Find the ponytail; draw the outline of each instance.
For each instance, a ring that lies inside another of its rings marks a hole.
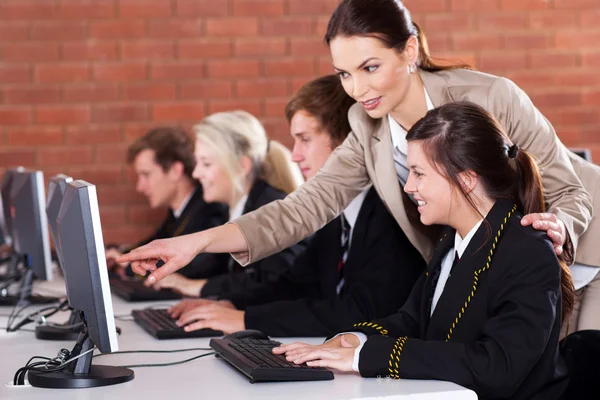
[[[417,23],[413,21],[414,31],[419,44],[419,56],[417,64],[420,69],[430,72],[434,72],[446,70],[461,69],[468,69],[472,71],[473,67],[465,63],[461,64],[442,65],[435,62],[431,56],[430,53],[426,37],[424,33]]]
[[[518,189],[518,193],[519,205],[524,214],[545,212],[545,207],[542,182],[540,173],[537,164],[531,155],[526,151],[517,147],[515,156],[517,181],[519,182]],[[559,260],[561,271],[562,311],[562,323],[566,324],[574,306],[575,298],[575,292],[574,283],[570,269],[564,262]]]
[[[304,181],[299,168],[291,159],[291,152],[284,146],[280,143],[269,139],[267,151],[262,167],[262,178],[266,180],[268,184],[288,194],[296,190]]]

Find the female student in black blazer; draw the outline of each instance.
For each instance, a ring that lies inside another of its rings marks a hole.
[[[474,390],[481,399],[558,399],[568,381],[558,345],[562,320],[567,318],[573,303],[574,289],[569,269],[559,262],[545,233],[521,225],[520,221],[524,213],[543,212],[544,201],[539,170],[529,154],[512,143],[496,120],[482,108],[471,103],[460,102],[445,105],[431,111],[408,132],[408,164],[411,172],[404,190],[417,200],[421,220],[425,225],[438,224],[446,225],[427,270],[417,283],[404,306],[395,314],[380,320],[361,322],[322,345],[312,346],[299,343],[283,346],[273,351],[286,354],[289,360],[348,371],[355,370],[365,377],[386,376],[398,378],[447,380]]]
[[[270,202],[283,199],[290,192],[296,189],[303,180],[298,168],[291,160],[291,152],[278,142],[268,140],[264,127],[255,117],[244,111],[232,111],[213,114],[207,117],[193,128],[196,135],[195,155],[197,163],[192,175],[202,183],[204,201],[224,203],[229,206],[229,215],[230,219],[255,210]],[[306,243],[302,242],[254,264],[246,269],[242,269],[228,254],[220,254],[221,273],[206,279],[191,279],[179,274],[173,274],[154,286],[158,289],[162,287],[174,289],[188,296],[217,296],[224,292],[249,290],[260,283],[274,280],[289,268],[298,254],[306,247]]]

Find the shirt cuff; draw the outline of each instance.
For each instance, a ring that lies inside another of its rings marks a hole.
[[[367,336],[363,333],[359,332],[341,332],[330,339],[329,341],[333,339],[338,336],[346,334],[350,334],[354,335],[358,338],[360,342],[359,346],[355,349],[353,361],[352,366],[353,371],[358,372],[359,372],[359,360],[360,352],[364,345],[367,340]]]

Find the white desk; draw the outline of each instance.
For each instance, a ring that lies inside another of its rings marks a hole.
[[[6,387],[5,382],[12,382],[15,371],[24,365],[30,357],[36,355],[54,357],[61,348],[71,349],[75,342],[57,342],[36,340],[34,332],[23,332],[7,333],[3,330],[0,334],[0,350],[2,354],[0,365],[0,400],[14,400],[44,399],[51,400],[88,400],[122,398],[151,400],[187,397],[194,398],[244,399],[248,400],[261,399],[319,400],[324,399],[398,399],[465,400],[478,399],[475,393],[452,383],[437,381],[399,380],[385,379],[365,379],[355,374],[336,373],[333,381],[264,383],[250,384],[246,377],[223,361],[212,356],[201,358],[185,364],[167,367],[134,368],[135,377],[132,381],[118,385],[87,389],[43,389],[31,387]],[[187,339],[158,341],[148,334],[134,322],[117,320],[115,324],[123,330],[119,338],[119,350],[162,350],[198,347],[208,347],[209,339]],[[185,352],[173,354],[142,354],[108,355],[94,359],[93,364],[118,365],[170,362],[192,357],[203,352]],[[127,314],[134,308],[142,308],[153,303],[127,303],[113,295],[113,303],[115,315]],[[61,289],[60,281],[47,283],[34,292],[44,293],[48,291],[56,292]],[[11,307],[0,307],[0,326],[5,326]],[[316,344],[322,342],[322,338],[303,339],[303,341]],[[64,320],[68,315],[58,315],[56,321]],[[286,338],[279,341],[290,343],[297,340]]]

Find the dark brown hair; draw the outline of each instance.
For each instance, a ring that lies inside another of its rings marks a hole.
[[[379,39],[389,48],[402,52],[410,36],[415,36],[419,43],[419,58],[417,62],[417,67],[430,72],[460,68],[473,69],[468,64],[444,65],[437,64],[430,55],[425,35],[416,23],[412,21],[410,13],[400,0],[343,0],[334,11],[329,21],[325,37],[325,41],[328,46],[333,39],[338,36],[347,37],[357,36],[372,37]]]
[[[327,75],[311,81],[302,86],[287,104],[285,110],[285,115],[289,123],[294,115],[299,111],[303,110],[307,112],[317,119],[321,127],[331,139],[334,146],[338,145],[345,140],[351,129],[348,120],[348,110],[355,102],[344,90],[338,75]]]
[[[159,127],[149,131],[143,136],[139,138],[129,146],[127,156],[127,161],[130,165],[140,153],[145,150],[153,150],[155,155],[155,162],[160,165],[163,171],[167,172],[175,161],[182,162],[184,169],[184,173],[187,177],[192,178],[192,173],[195,167],[194,144],[192,140],[185,130],[174,127]]]
[[[541,176],[536,162],[528,152],[519,148],[515,148],[499,122],[495,117],[480,106],[469,102],[456,102],[443,105],[430,111],[407,132],[407,141],[420,141],[425,153],[434,166],[459,190],[475,210],[478,210],[472,199],[466,192],[459,180],[459,174],[465,171],[472,171],[477,174],[478,179],[487,195],[494,200],[503,199],[514,201],[524,214],[545,212],[545,206]],[[574,303],[574,290],[573,281],[569,268],[561,261],[562,316],[563,322],[567,320]]]

